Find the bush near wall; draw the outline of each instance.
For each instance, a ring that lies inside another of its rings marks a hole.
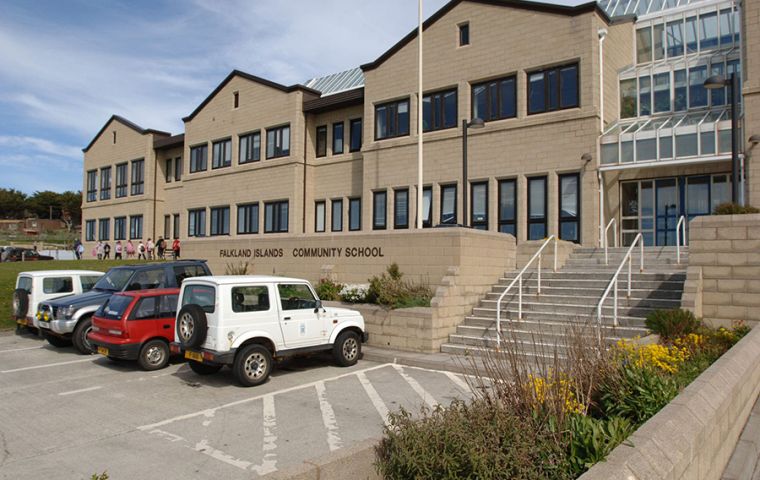
[[[730,215],[753,214],[760,213],[760,209],[749,205],[745,206],[733,203],[724,203],[715,207],[714,214],[719,215]]]
[[[390,309],[422,306],[429,307],[433,294],[431,288],[426,284],[407,281],[403,279],[403,274],[395,262],[387,268],[385,273],[369,278],[369,286],[357,285],[344,285],[327,278],[320,279],[316,287],[317,293],[320,299],[330,301],[343,301],[349,303],[367,303],[380,305]]]

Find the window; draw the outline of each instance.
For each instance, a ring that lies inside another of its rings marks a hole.
[[[679,20],[666,23],[666,35],[667,53],[668,57],[682,56],[684,51],[683,38],[683,21]]]
[[[43,293],[47,294],[66,293],[73,292],[73,281],[72,277],[54,277],[50,278],[43,278]]]
[[[470,226],[476,229],[483,230],[488,230],[488,182],[471,183],[471,213]]]
[[[646,116],[651,114],[651,100],[652,102],[651,93],[652,92],[651,85],[651,77],[647,75],[639,77],[639,109],[640,107],[639,115]]]
[[[532,114],[569,108],[578,107],[579,101],[578,64],[573,64],[553,68],[529,74],[528,97],[528,113]]]
[[[236,313],[255,312],[268,311],[270,308],[269,294],[267,286],[244,286],[240,287],[233,287],[231,293],[232,311]]]
[[[689,69],[689,108],[702,107],[707,106],[708,97],[707,90],[704,86],[704,82],[707,78],[707,65],[696,66]]]
[[[231,166],[231,139],[227,139],[212,143],[212,169],[227,167]]]
[[[194,209],[188,211],[188,237],[201,237],[205,236],[206,232],[205,224],[206,218],[206,212],[205,208],[201,209]]]
[[[190,304],[198,305],[207,313],[213,313],[215,309],[215,288],[211,286],[201,285],[190,285],[183,291],[182,300],[182,306]],[[177,285],[181,284],[178,280]]]
[[[130,282],[126,290],[140,290],[147,289],[166,288],[166,274],[164,268],[160,266],[160,268],[139,271],[135,273],[134,277],[129,280]]]
[[[257,202],[252,204],[240,205],[238,207],[237,221],[238,225],[237,230],[237,234],[257,234],[259,231],[259,206]]]
[[[545,238],[547,234],[547,213],[546,197],[547,193],[546,188],[547,177],[528,178],[528,240],[536,240]]]
[[[182,170],[183,170],[182,159],[181,157],[177,157],[176,159],[175,157],[174,174],[174,179],[175,181],[179,181],[181,180]]]
[[[440,223],[443,224],[452,225],[457,223],[457,185],[448,185],[446,186],[441,186],[441,202]]]
[[[176,313],[178,301],[178,295],[174,294],[170,295],[161,295],[159,302],[159,318],[172,318],[176,317]]]
[[[485,121],[516,117],[516,76],[510,76],[510,77],[474,85],[472,87],[472,118],[480,118]]]
[[[334,155],[342,154],[344,151],[344,123],[342,122],[332,124],[333,126],[332,153]]]
[[[499,202],[498,212],[499,232],[510,234],[517,238],[517,224],[516,220],[517,212],[517,187],[515,179],[499,180],[498,202]]]
[[[336,199],[331,201],[331,214],[331,229],[333,232],[342,231],[343,229],[343,203],[342,199]]]
[[[325,157],[327,154],[327,125],[323,125],[316,128],[316,157]]]
[[[191,147],[190,152],[190,173],[198,172],[207,170],[207,166],[208,148],[207,144],[204,144],[193,147]]]
[[[726,89],[722,88],[710,89],[711,105],[716,106],[725,105],[726,101]],[[711,76],[715,75],[723,77],[724,69],[724,63],[715,63],[711,65]]]
[[[423,220],[423,228],[428,228],[432,227],[432,192],[432,187],[428,186],[429,187],[423,187],[423,206],[422,210]]]
[[[179,287],[185,279],[194,277],[199,276],[205,276],[210,275],[210,273],[205,266],[197,265],[184,265],[180,266],[175,266],[173,269],[176,283]],[[191,302],[186,302],[182,304],[184,305]]]
[[[97,200],[97,170],[87,171],[87,201],[90,202]]]
[[[265,204],[265,233],[288,232],[288,201],[281,201],[277,202],[270,202]]]
[[[458,26],[459,36],[459,46],[464,46],[469,45],[470,41],[469,34],[469,23],[465,23]]]
[[[670,73],[666,72],[667,73],[656,74],[653,76],[654,80],[654,112],[658,113],[670,111]]]
[[[114,220],[114,240],[126,240],[126,217],[115,217]]]
[[[142,298],[134,308],[130,316],[130,320],[144,320],[156,318],[157,298],[159,297],[153,296]]]
[[[79,277],[82,288],[83,293],[92,290],[92,289],[96,283],[100,278],[100,276],[90,275],[83,275]]]
[[[144,159],[138,160],[133,160],[131,164],[131,195],[140,195],[144,193]]]
[[[233,93],[233,108],[237,109],[239,106],[239,93],[240,92],[236,91],[234,92]]]
[[[166,160],[165,165],[165,183],[171,183],[173,176],[174,172],[172,166],[172,159],[170,158]]]
[[[94,241],[95,239],[95,220],[87,220],[85,223],[85,240],[88,241]]]
[[[325,232],[326,227],[325,226],[326,205],[325,201],[319,201],[315,203],[315,232]]]
[[[701,50],[705,50],[719,47],[718,46],[718,19],[717,12],[713,12],[709,13],[702,13],[699,17],[699,25],[700,37],[699,46]]]
[[[123,163],[116,166],[116,177],[115,194],[116,198],[119,198],[127,196],[127,163]]]
[[[117,135],[116,131],[113,131],[112,134],[112,140],[113,144],[116,144],[117,136]]]
[[[242,164],[259,161],[260,159],[260,150],[261,136],[260,132],[254,132],[246,135],[240,136],[239,143],[239,164]]]
[[[290,138],[290,126],[285,126],[269,129],[267,131],[267,153],[266,158],[268,159],[286,156],[289,156]]]
[[[434,93],[423,96],[423,131],[430,131],[456,127],[457,123],[457,89]]]
[[[164,218],[164,233],[163,238],[165,239],[169,239],[171,234],[171,215],[165,215]]]
[[[687,54],[694,53],[698,51],[697,40],[697,16],[686,18],[685,25],[685,29],[686,51]]]
[[[350,140],[349,151],[353,152],[361,150],[362,142],[362,118],[350,120]]]
[[[409,227],[409,190],[405,188],[406,189],[398,189],[394,191],[394,229],[405,229]]]
[[[130,239],[141,239],[143,235],[143,215],[136,215],[134,216],[130,216],[130,236],[129,234]]]
[[[731,9],[725,9],[720,11],[720,18],[719,22],[720,34],[720,43],[723,48],[729,46],[733,43],[732,30],[732,13]]]
[[[180,215],[178,214],[173,214],[173,238],[177,239],[178,237],[179,239],[180,231]]]
[[[110,219],[106,218],[104,219],[99,219],[99,223],[98,230],[99,228],[98,236],[98,240],[105,241],[109,240],[110,224]]]
[[[111,198],[111,166],[102,168],[101,167],[100,173],[101,177],[100,188],[101,189],[100,198],[102,200],[107,200]]]
[[[361,198],[350,198],[349,201],[349,231],[356,231],[361,230]]]
[[[629,118],[637,116],[638,106],[638,100],[636,92],[636,79],[620,80],[620,97],[621,99],[620,104],[621,112],[620,114],[621,118]]]
[[[687,109],[687,81],[686,70],[677,70],[673,72],[674,94],[674,111],[682,111]]]
[[[230,206],[224,207],[215,207],[210,210],[211,215],[210,236],[229,235],[230,213]]]
[[[580,176],[578,173],[559,175],[559,239],[580,243]]]
[[[373,193],[373,230],[382,230],[386,229],[387,196],[387,191],[377,191]]]
[[[409,133],[409,99],[382,104],[375,107],[375,136],[376,140],[408,135]]]
[[[652,44],[651,27],[647,27],[643,28],[637,29],[636,34],[637,63],[644,63],[652,61]]]
[[[664,58],[665,54],[664,24],[658,24],[653,26],[653,48],[654,60],[660,60]]]
[[[281,306],[282,310],[303,310],[307,309],[311,310],[315,309],[317,305],[317,301],[309,287],[304,284],[278,284],[278,290],[281,302]]]

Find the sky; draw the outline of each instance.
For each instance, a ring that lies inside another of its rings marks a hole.
[[[142,127],[182,134],[182,117],[188,115],[234,68],[284,84],[305,83],[308,79],[353,68],[373,60],[417,26],[417,1],[409,0],[0,0],[0,187],[17,189],[24,192],[82,190],[83,149],[112,115],[119,114]],[[424,0],[425,19],[444,5],[447,0]],[[556,0],[551,3],[578,4],[578,0]]]

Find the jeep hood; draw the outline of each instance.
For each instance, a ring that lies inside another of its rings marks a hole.
[[[361,316],[360,312],[356,310],[344,308],[334,307],[323,307],[325,310],[325,315],[332,318],[335,317],[348,317]]]
[[[114,293],[113,291],[99,290],[92,290],[82,294],[69,296],[43,302],[53,307],[65,307],[72,305],[78,309],[89,306],[100,306]]]

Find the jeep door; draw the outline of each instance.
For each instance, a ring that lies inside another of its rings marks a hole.
[[[231,287],[231,309],[232,313],[229,321],[225,328],[231,329],[244,336],[250,331],[265,332],[276,344],[276,348],[283,344],[281,327],[276,303],[269,300],[275,295],[268,285],[264,284],[257,285],[249,285],[235,286]]]
[[[329,339],[328,332],[325,326],[325,320],[319,312],[315,312],[318,303],[315,295],[307,283],[282,283],[277,285],[280,304],[280,318],[285,344],[287,348],[305,347],[327,343]]]

